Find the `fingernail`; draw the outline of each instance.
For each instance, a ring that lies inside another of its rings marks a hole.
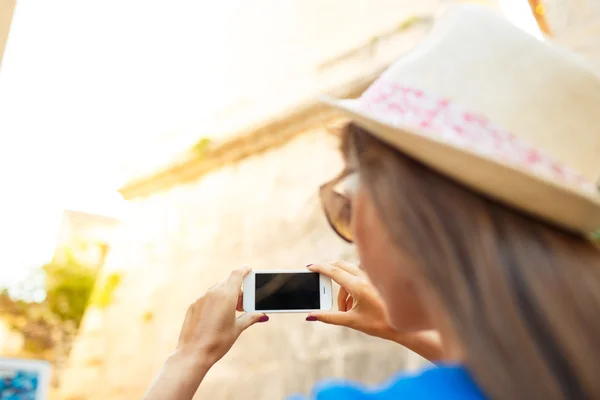
[[[317,318],[314,316],[308,316],[307,318],[306,316],[306,321],[317,321]]]
[[[308,264],[306,267],[308,268],[312,266],[314,264]]]
[[[266,315],[262,315],[259,319],[258,322],[267,322],[269,319],[270,318]]]

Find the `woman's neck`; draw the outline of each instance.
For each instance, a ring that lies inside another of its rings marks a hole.
[[[442,361],[452,363],[463,363],[465,360],[465,356],[464,347],[459,338],[446,312],[443,311],[443,306],[439,306],[437,301],[427,301],[433,306],[428,308],[430,311],[430,320],[435,330],[438,332],[442,350]]]

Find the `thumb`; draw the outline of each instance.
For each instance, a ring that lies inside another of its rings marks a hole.
[[[310,313],[306,320],[310,321],[314,321],[314,320],[329,324],[335,325],[346,326],[350,326],[352,319],[348,312],[323,311],[325,312],[316,312]]]
[[[244,331],[244,330],[258,322],[266,322],[270,319],[266,314],[260,313],[245,313],[237,318],[236,324],[240,332]]]

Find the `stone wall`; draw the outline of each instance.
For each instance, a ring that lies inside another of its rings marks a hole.
[[[600,67],[600,1],[596,0],[546,0],[547,18],[555,41],[568,48],[578,53],[596,65]]]
[[[187,305],[211,285],[226,276],[231,268],[247,263],[257,269],[302,268],[309,263],[334,259],[354,259],[353,250],[332,233],[321,212],[317,192],[319,184],[336,174],[342,164],[337,151],[337,138],[322,129],[304,134],[281,147],[218,170],[193,183],[134,201],[120,231],[120,236],[107,260],[106,272],[123,271],[123,282],[114,294],[114,305],[104,310],[95,308],[87,314],[82,327],[83,332],[73,350],[70,367],[63,376],[65,398],[109,399],[114,400],[139,398],[175,344]],[[399,345],[372,338],[347,329],[306,322],[303,315],[272,316],[267,324],[256,326],[244,333],[230,353],[211,370],[198,394],[201,399],[279,399],[296,392],[307,392],[315,382],[328,377],[343,377],[374,383],[398,370],[417,366],[422,361]]]

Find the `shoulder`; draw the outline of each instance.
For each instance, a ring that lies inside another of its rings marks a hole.
[[[460,366],[441,366],[443,367],[428,368],[413,374],[405,374],[399,375],[385,384],[378,387],[369,388],[356,384],[345,382],[331,382],[318,386],[309,399],[313,400],[365,400],[418,399],[423,400],[444,398],[449,400],[453,399],[470,400],[485,400],[485,397],[470,376],[466,369]],[[294,398],[299,400],[302,398]]]

